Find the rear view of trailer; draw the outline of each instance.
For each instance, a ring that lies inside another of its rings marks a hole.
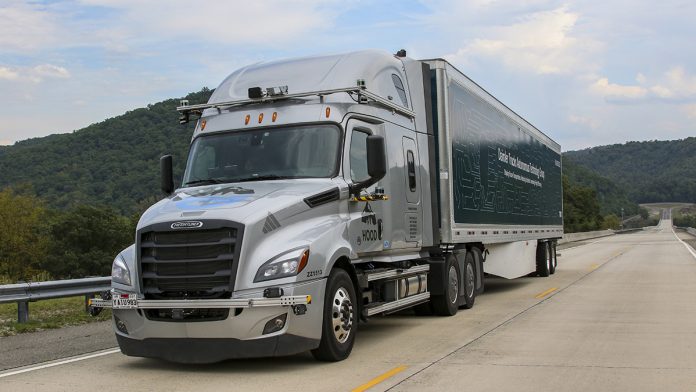
[[[431,68],[431,87],[434,114],[433,119],[437,137],[439,179],[438,184],[441,242],[446,243],[467,243],[478,242],[489,244],[542,239],[560,238],[563,234],[561,168],[560,146],[444,60],[425,61]]]

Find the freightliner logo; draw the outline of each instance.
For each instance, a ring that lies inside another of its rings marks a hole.
[[[178,221],[180,222],[175,222],[170,225],[171,229],[182,229],[199,228],[203,226],[203,222],[199,221]]]

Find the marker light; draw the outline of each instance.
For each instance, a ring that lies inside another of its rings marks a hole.
[[[277,112],[273,112],[272,117],[272,122],[275,122],[277,118]]]
[[[207,122],[206,120],[201,120],[201,125],[200,129],[201,131],[205,129]]]
[[[259,113],[258,120],[259,125],[261,123],[262,123],[264,115],[263,113]]]
[[[325,112],[326,119],[327,118],[331,117],[330,116],[330,107],[326,107]]]
[[[250,116],[248,113],[245,117],[245,125],[248,125],[250,121]]]

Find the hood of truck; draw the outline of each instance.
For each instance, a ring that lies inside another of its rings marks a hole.
[[[142,217],[138,226],[142,227],[155,223],[185,219],[223,219],[246,224],[250,215],[263,211],[271,212],[294,205],[300,209],[310,208],[302,201],[305,198],[338,186],[332,179],[292,179],[282,180],[221,184],[178,189],[173,194],[149,208]]]

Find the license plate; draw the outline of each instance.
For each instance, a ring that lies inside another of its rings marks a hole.
[[[112,300],[112,307],[116,309],[133,309],[137,308],[138,304],[137,294],[128,294],[127,297],[125,295],[121,295],[117,294]]]

